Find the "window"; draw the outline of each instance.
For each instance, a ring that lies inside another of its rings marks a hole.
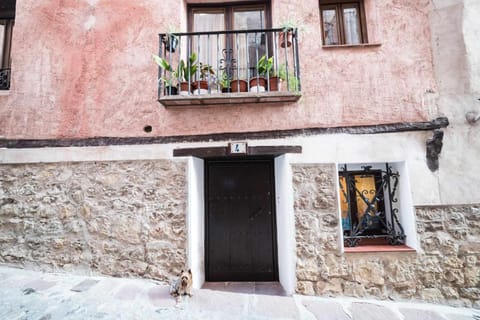
[[[363,3],[363,0],[320,0],[320,8],[322,28],[322,39],[324,45],[331,45],[354,44],[367,43],[367,36],[365,22],[365,15]]]
[[[258,3],[240,4],[191,5],[189,8],[189,31],[194,32],[213,31],[236,30],[256,30],[270,28],[269,6],[267,2],[256,2]],[[204,61],[211,64],[217,60],[216,51],[217,45],[222,48],[221,52],[224,56],[219,58],[224,58],[229,65],[244,61],[249,61],[247,69],[247,64],[243,63],[239,71],[239,76],[245,78],[253,76],[255,72],[256,60],[266,53],[265,44],[265,33],[259,32],[257,33],[250,33],[220,37],[221,38],[203,36],[192,39],[192,50],[197,52],[200,61]]]
[[[398,216],[399,212],[398,201],[399,173],[393,170],[391,165],[387,163],[382,167],[378,165],[349,165],[345,164],[339,168],[340,205],[344,240],[346,246],[351,247],[357,246],[361,242],[367,244],[404,244],[406,236]]]
[[[7,90],[10,88],[11,60],[10,56],[11,52],[12,36],[14,22],[15,16],[15,0],[7,0],[0,3],[0,90]]]

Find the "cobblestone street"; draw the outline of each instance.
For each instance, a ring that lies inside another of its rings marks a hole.
[[[195,290],[192,298],[185,297],[178,302],[169,295],[169,287],[151,280],[115,278],[94,276],[90,277],[66,274],[45,273],[5,267],[0,267],[0,319],[33,319],[37,320],[58,319],[234,319],[306,319],[345,320],[349,319],[360,320],[417,320],[476,320],[480,319],[480,310],[463,308],[456,308],[430,304],[421,304],[351,299],[309,297],[296,295],[291,297],[263,294],[231,292],[207,289]]]

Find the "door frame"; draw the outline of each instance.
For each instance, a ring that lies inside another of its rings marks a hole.
[[[273,281],[279,281],[278,249],[277,238],[277,220],[275,182],[275,162],[273,156],[248,156],[246,157],[221,157],[204,159],[204,220],[204,233],[204,256],[205,262],[204,266],[205,274],[205,280],[209,281],[210,277],[209,270],[209,243],[208,202],[209,196],[208,192],[209,172],[209,167],[210,163],[221,162],[238,162],[243,163],[263,161],[264,162],[268,161],[270,165],[271,191],[272,197],[271,196],[272,216],[272,233],[273,261],[273,271],[274,277]]]

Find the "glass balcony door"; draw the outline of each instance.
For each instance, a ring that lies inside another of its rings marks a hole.
[[[199,61],[212,67],[216,72],[216,77],[226,75],[231,79],[239,78],[243,79],[253,76],[257,60],[265,53],[265,34],[261,32],[220,35],[205,35],[193,36],[190,50],[197,53]],[[266,4],[260,3],[255,5],[218,6],[198,7],[191,7],[189,11],[190,19],[189,31],[193,32],[214,31],[243,30],[248,30],[263,29],[267,28],[267,21]]]
[[[193,36],[191,39],[191,52],[196,52],[199,62],[209,65],[215,70],[220,70],[222,61],[223,51],[226,46],[226,40],[224,35],[217,34],[215,35],[203,35]],[[207,9],[203,10],[194,10],[193,15],[193,32],[201,32],[220,31],[225,30],[225,23],[226,15],[224,9]]]

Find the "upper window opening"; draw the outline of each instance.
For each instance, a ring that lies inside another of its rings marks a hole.
[[[15,10],[16,0],[3,0],[0,4],[0,90],[7,90],[10,88],[11,60],[11,53],[12,37],[13,29],[15,18]]]
[[[352,45],[356,44],[367,43],[365,16],[363,0],[354,1],[350,0],[320,0],[320,8],[322,27],[322,37],[324,45],[341,45],[348,44]]]

